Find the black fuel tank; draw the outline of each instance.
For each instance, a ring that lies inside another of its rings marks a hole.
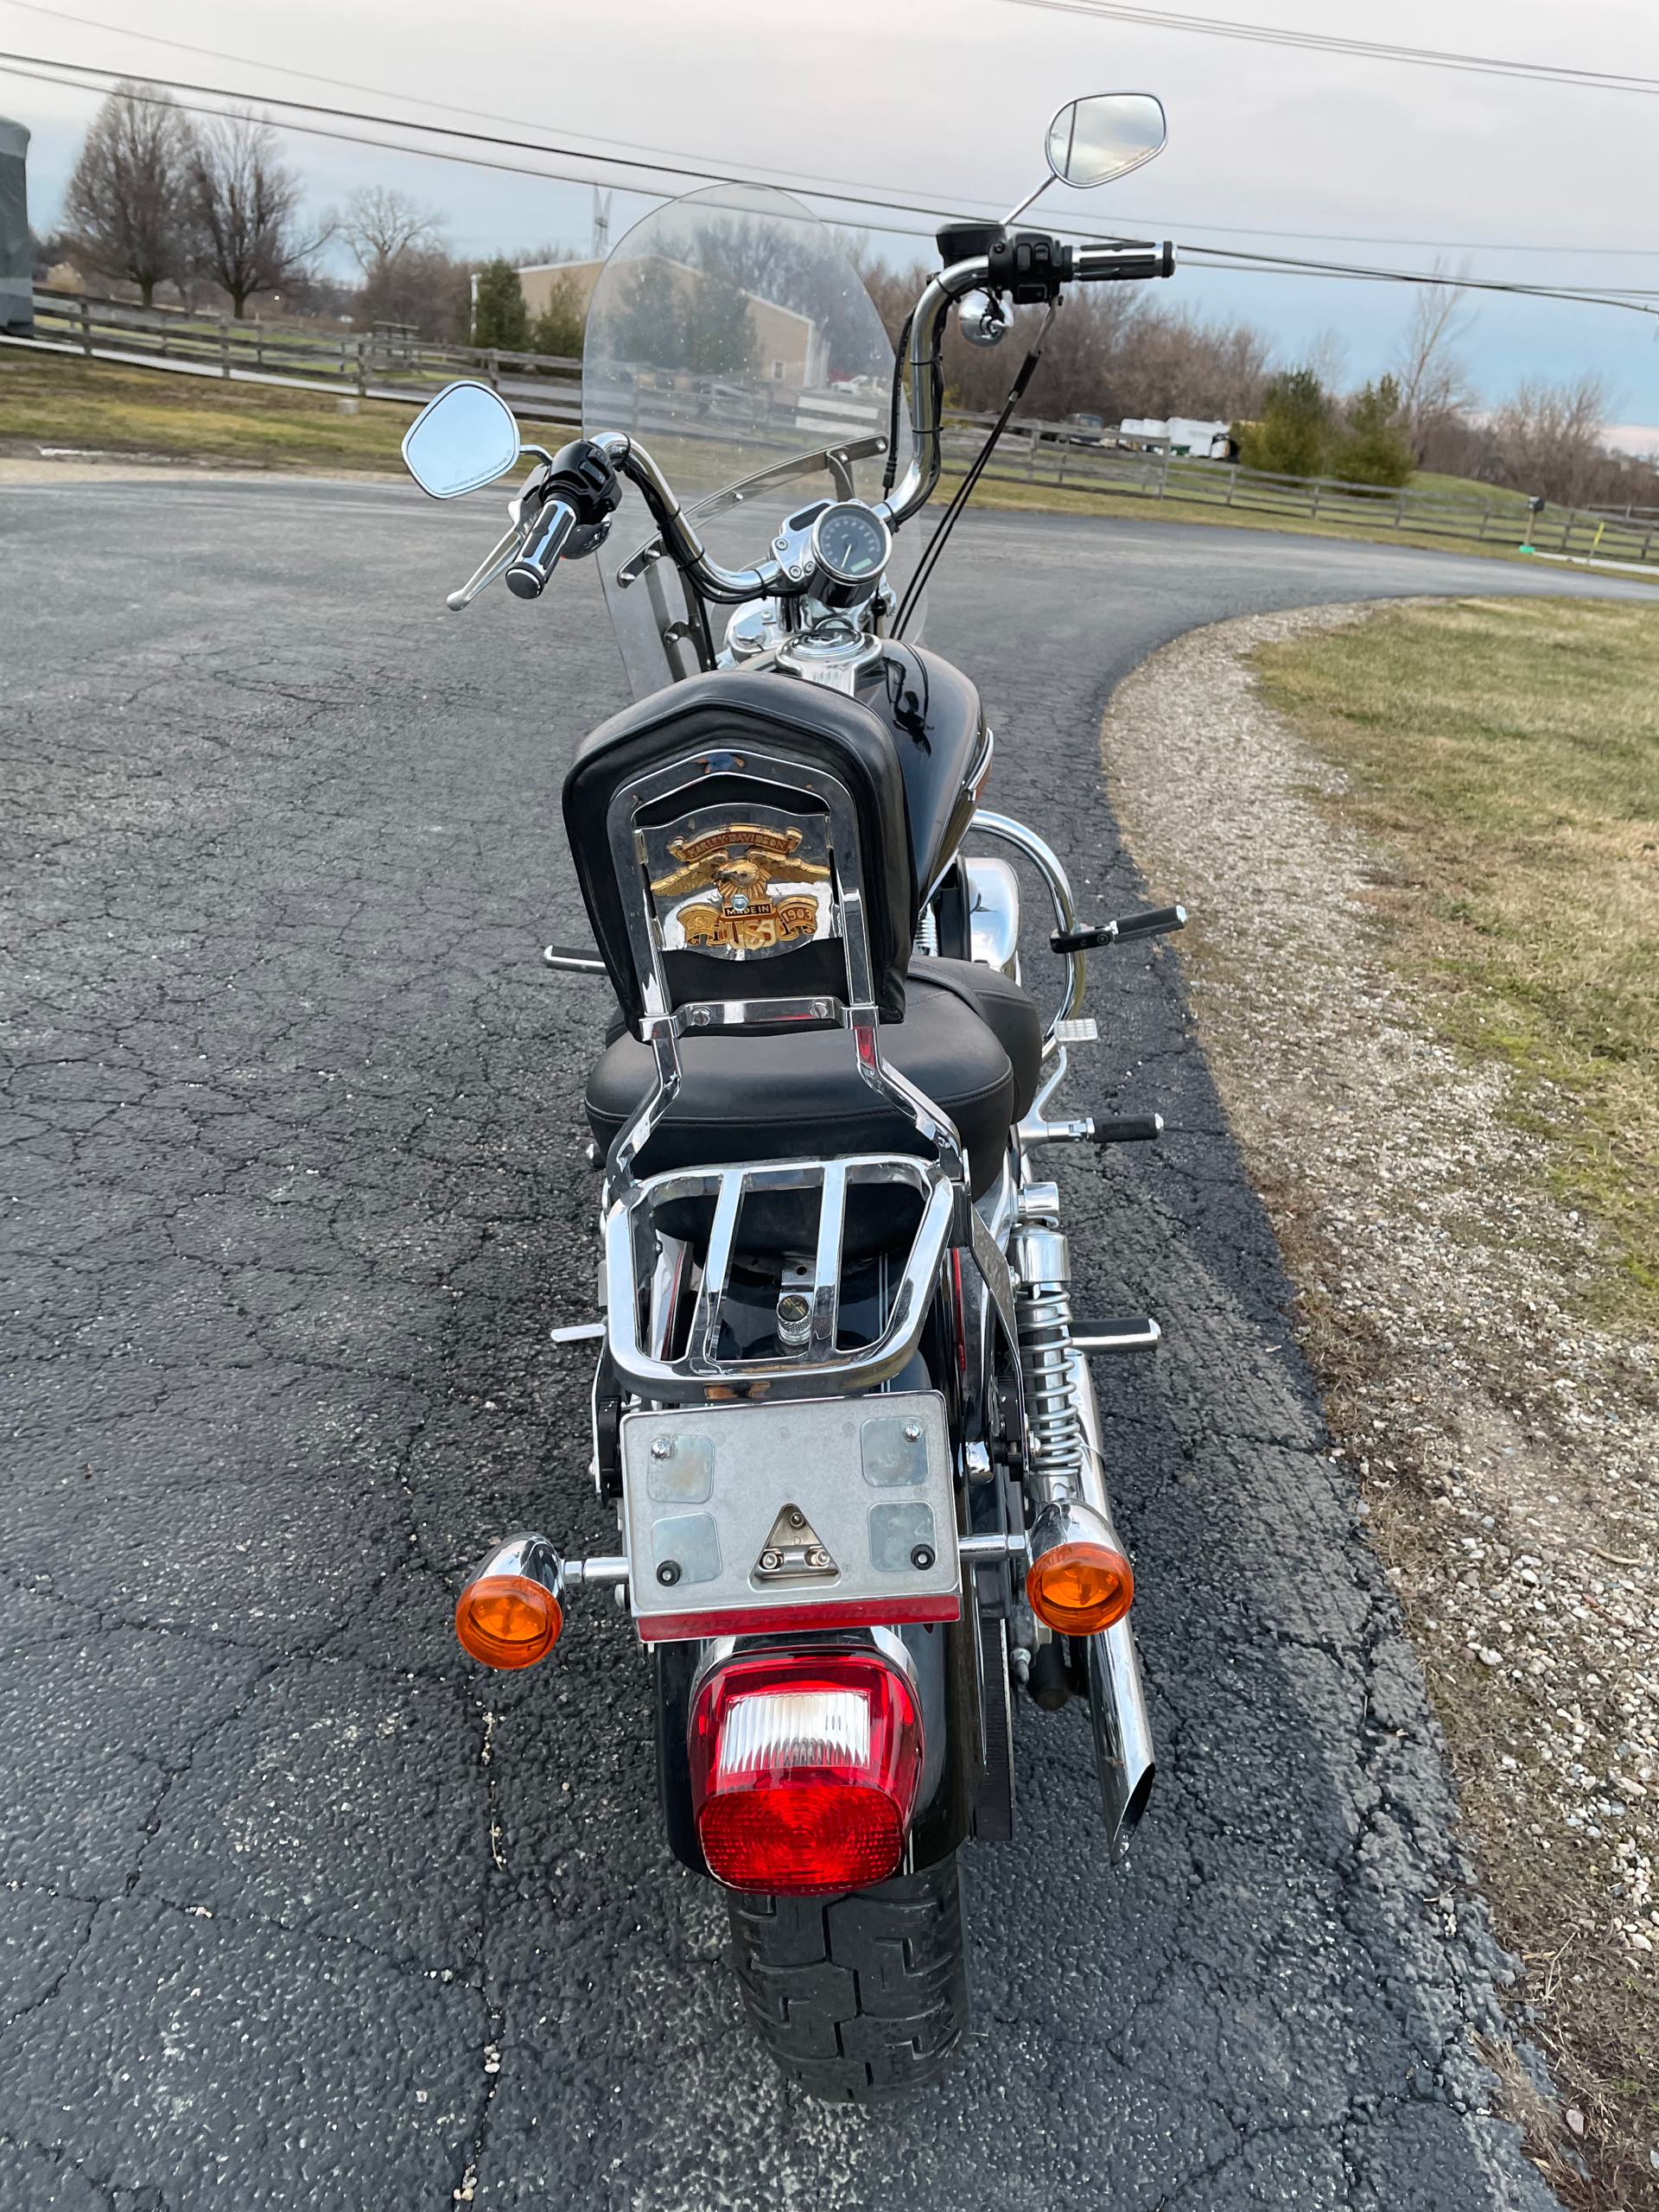
[[[924,897],[936,882],[962,836],[974,805],[971,779],[983,761],[988,741],[977,690],[951,664],[922,649],[888,642],[880,658],[859,673],[855,695],[858,702],[879,716],[892,733],[902,767],[918,893]]]

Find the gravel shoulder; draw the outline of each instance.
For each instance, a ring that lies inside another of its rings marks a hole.
[[[1554,1199],[1530,1170],[1507,1071],[1453,1052],[1400,991],[1372,896],[1390,861],[1342,820],[1343,775],[1256,694],[1248,658],[1259,647],[1366,618],[1366,608],[1334,607],[1222,623],[1165,647],[1116,691],[1103,728],[1104,757],[1122,825],[1154,894],[1182,896],[1197,918],[1181,942],[1198,1030],[1251,1175],[1268,1206],[1295,1284],[1297,1328],[1323,1387],[1337,1454],[1352,1465],[1372,1532],[1424,1662],[1498,1929],[1523,1967],[1510,2005],[1516,2036],[1547,2050],[1561,2097],[1543,2096],[1516,2047],[1491,2050],[1537,2164],[1569,2202],[1624,2207],[1659,2203],[1659,2112],[1654,2102],[1659,1920],[1653,1888],[1659,1828],[1659,1593],[1651,1471],[1659,1450],[1652,1350],[1586,1323],[1573,1288],[1599,1260],[1594,1226]]]

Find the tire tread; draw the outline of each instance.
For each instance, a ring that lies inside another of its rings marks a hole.
[[[947,2070],[967,2028],[968,2007],[959,1877],[954,1857],[869,1891],[830,1898],[728,1895],[734,1960],[751,2025],[784,2073],[810,2094],[836,2102],[867,2102],[907,2094],[935,2082]]]

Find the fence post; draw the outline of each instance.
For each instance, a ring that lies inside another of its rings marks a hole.
[[[1317,518],[1319,509],[1320,494],[1322,487],[1320,480],[1317,478],[1312,480],[1312,499],[1309,512],[1310,519]]]
[[[263,344],[263,324],[256,321],[255,336],[256,368],[262,372],[264,366]]]
[[[367,338],[359,337],[356,349],[356,386],[359,397],[365,396],[367,389],[366,355]]]
[[[1406,487],[1401,486],[1396,493],[1395,499],[1396,502],[1394,525],[1397,532],[1402,529],[1408,494]]]
[[[1228,486],[1224,505],[1230,508],[1234,503],[1239,472],[1236,465],[1230,465],[1228,468]]]
[[[1650,526],[1644,537],[1638,559],[1644,563],[1649,557],[1655,534],[1655,528]]]
[[[83,353],[90,358],[92,353],[92,342],[90,303],[84,296],[80,300],[79,308]]]
[[[224,380],[230,380],[232,372],[229,319],[222,315],[219,319],[219,348],[221,373]]]
[[[486,352],[486,379],[492,389],[499,391],[499,348],[493,347]]]

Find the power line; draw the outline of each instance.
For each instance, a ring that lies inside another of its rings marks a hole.
[[[366,84],[111,23],[44,4],[44,0],[0,0],[0,3],[67,23],[266,72],[297,78],[336,90],[347,91],[531,130],[542,127],[518,117],[472,108],[418,93],[397,92]],[[1406,247],[1426,250],[1579,254],[1587,252],[1611,257],[1659,257],[1659,247],[1552,244],[1548,242],[1426,238],[1403,235],[1330,232],[1310,229],[1235,225],[1165,217],[1160,226],[1165,232],[1184,227],[1226,235]],[[851,180],[798,170],[772,171],[772,176],[785,175],[797,188],[839,187],[861,193],[867,189]],[[578,130],[571,135],[594,147],[628,147],[630,143]],[[683,151],[657,149],[676,162],[695,163],[700,157]],[[560,150],[577,156],[586,147],[569,147]],[[1084,12],[1108,12],[1090,4]],[[896,207],[905,203],[883,200]]]
[[[1336,34],[1184,14],[1129,4],[1122,0],[1010,0],[1011,4],[1122,22],[1146,27],[1300,49],[1328,52],[1350,57],[1595,90],[1632,92],[1650,96],[1659,92],[1659,79],[1630,73],[1596,71],[1568,65],[1531,63],[1503,57],[1470,54],[1343,37]]]
[[[1309,258],[1183,243],[1179,249],[1186,258],[1249,273],[1306,273],[1368,281],[1426,285],[1559,300],[1653,315],[1656,310],[1621,292],[1525,284],[1510,280],[1364,267]],[[671,163],[648,149],[628,156],[601,156],[589,151],[327,105],[276,95],[251,95],[235,89],[161,79],[169,91],[245,103],[252,98],[269,106],[443,137],[456,137],[473,144],[645,170],[707,183],[751,184],[765,180]],[[296,121],[283,126],[306,135],[361,144],[382,152],[419,155],[553,181],[593,181],[574,172],[537,168],[492,156],[422,144],[410,145],[326,125]],[[0,51],[0,73],[94,92],[107,88],[83,81],[91,78],[123,79],[124,72]],[[812,188],[810,195],[887,214],[895,210],[936,216],[950,211],[874,194]],[[221,118],[228,111],[188,99],[168,102],[161,92],[138,92],[132,96],[153,105],[176,105],[188,111]],[[1064,235],[1093,243],[1146,244],[1145,240],[1064,226]],[[897,235],[932,236],[911,226],[885,220],[878,226]]]
[[[207,58],[304,80],[335,90],[359,92],[377,99],[391,99],[481,121],[508,124],[516,130],[537,130],[545,127],[526,118],[467,107],[419,93],[403,93],[346,79],[168,37],[162,35],[107,22],[43,4],[41,0],[0,0],[0,5],[22,9],[53,20]],[[849,186],[853,181],[796,170],[772,174],[791,175],[797,185]],[[628,147],[632,143],[580,130],[569,134],[594,147]],[[659,149],[675,161],[695,163],[702,157],[679,150]],[[586,151],[586,146],[567,149],[574,155]],[[259,95],[275,103],[278,95]]]

